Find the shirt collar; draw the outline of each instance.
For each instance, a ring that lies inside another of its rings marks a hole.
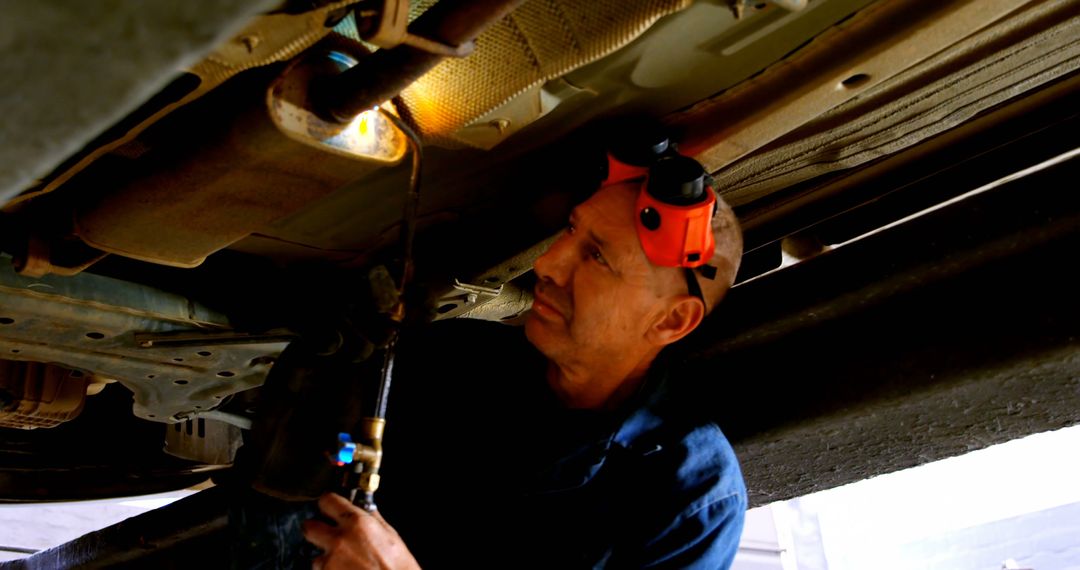
[[[590,481],[601,469],[615,448],[644,453],[653,451],[652,449],[642,450],[636,445],[643,436],[660,428],[663,423],[661,412],[667,399],[670,386],[667,361],[658,359],[650,369],[648,377],[638,392],[613,419],[614,426],[607,435],[587,442],[575,451],[559,459],[551,468],[547,487],[543,492],[555,492],[581,487]]]

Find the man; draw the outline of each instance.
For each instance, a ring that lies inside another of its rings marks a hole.
[[[504,411],[505,416],[482,425],[496,427],[498,443],[486,443],[481,457],[499,457],[470,474],[501,473],[480,482],[450,483],[445,479],[463,460],[473,467],[474,454],[447,453],[411,472],[438,471],[440,480],[469,499],[458,503],[411,496],[412,505],[423,505],[415,518],[432,520],[427,530],[413,535],[445,539],[435,551],[447,564],[488,567],[632,567],[713,568],[729,566],[738,544],[746,502],[742,478],[730,446],[714,424],[685,412],[674,395],[691,381],[669,378],[679,370],[660,353],[692,332],[721,299],[734,281],[741,254],[741,236],[732,210],[720,200],[710,221],[716,249],[707,264],[715,274],[709,279],[701,269],[657,266],[647,257],[635,221],[642,181],[608,183],[574,210],[564,233],[535,264],[535,300],[525,326],[526,337],[548,362],[542,379],[548,396],[535,393],[518,399],[498,393],[496,405],[484,406],[484,417]],[[305,537],[326,553],[315,561],[315,568],[419,568],[405,541],[378,513],[368,514],[333,494],[320,499],[320,509],[334,524],[310,520],[304,527]],[[555,405],[536,415],[522,410],[550,395]],[[485,394],[516,387],[502,375]],[[471,498],[490,489],[492,498]],[[513,459],[505,451],[526,451]],[[514,423],[533,427],[514,431]]]

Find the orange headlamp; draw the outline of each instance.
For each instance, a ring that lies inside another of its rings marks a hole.
[[[711,224],[717,205],[715,194],[706,183],[706,173],[698,161],[676,154],[661,158],[650,168],[648,178],[637,198],[636,207],[637,216],[635,221],[638,236],[647,257],[654,264],[660,266],[694,268],[707,264],[713,256],[715,245]]]
[[[698,162],[690,158],[667,150],[665,144],[665,153],[647,166],[622,161],[609,153],[608,158],[608,174],[603,186],[643,179],[636,203],[635,225],[640,242],[647,257],[655,266],[694,268],[707,264],[714,254],[715,246],[711,223],[717,205],[715,194],[708,186],[706,172]]]

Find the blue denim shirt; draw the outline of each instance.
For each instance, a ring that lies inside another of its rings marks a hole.
[[[581,518],[583,528],[592,528],[592,535],[578,549],[580,567],[609,568],[729,568],[739,544],[747,502],[744,483],[734,452],[716,423],[680,416],[681,408],[669,392],[672,379],[655,371],[643,405],[632,409],[608,436],[588,443],[562,457],[538,478],[543,484],[535,494],[546,502],[568,503],[566,514]],[[607,534],[596,531],[598,525],[611,530]]]
[[[427,426],[416,435],[395,440],[388,423],[384,485],[380,500],[381,513],[395,526],[424,567],[577,568],[728,568],[737,550],[747,503],[743,478],[731,447],[716,424],[692,412],[692,378],[679,378],[679,368],[658,362],[637,398],[615,414],[563,410],[556,405],[543,380],[543,358],[521,360],[508,356],[493,366],[494,373],[474,372],[467,384],[430,381],[424,390],[398,384],[397,389],[414,397],[413,403],[397,401],[391,406],[425,415],[422,423],[399,417],[394,421]],[[483,397],[468,400],[467,415],[454,402],[465,386]],[[428,407],[414,405],[418,394]]]

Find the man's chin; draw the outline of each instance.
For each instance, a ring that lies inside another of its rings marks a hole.
[[[532,310],[527,315],[524,323],[525,333],[527,338],[532,344],[536,345],[537,341],[537,335],[541,333],[540,329],[542,328],[544,323],[540,320]]]
[[[524,325],[526,337],[532,345],[544,355],[548,357],[552,342],[552,331],[550,330],[551,324],[535,314],[534,312],[530,311],[527,316]]]

